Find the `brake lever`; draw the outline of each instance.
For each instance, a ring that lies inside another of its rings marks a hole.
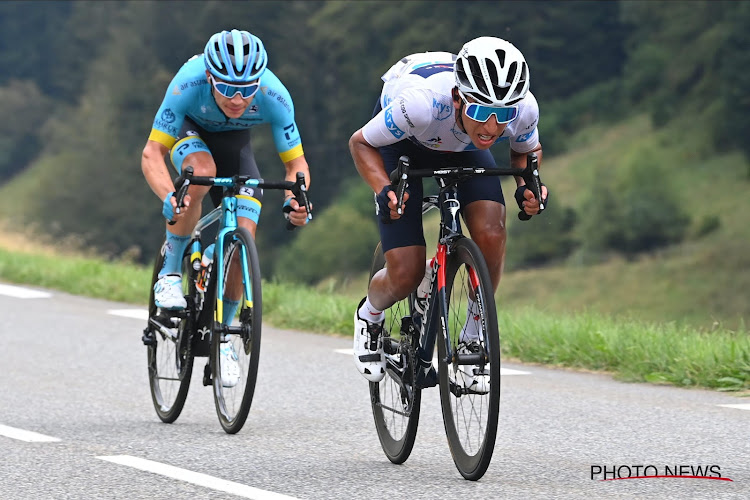
[[[175,195],[177,206],[174,213],[180,213],[180,208],[184,207],[184,199],[187,194],[188,189],[193,173],[193,169],[191,166],[187,166],[182,169],[182,172],[174,182],[174,186],[177,191]],[[174,225],[177,221],[171,220],[167,223],[170,225]]]
[[[305,176],[303,172],[297,172],[295,186],[292,190],[295,197],[300,199],[302,207],[303,205],[307,212],[307,217],[308,223],[312,218],[312,207],[309,201],[308,195],[305,182]],[[297,227],[288,220],[286,228],[289,230],[293,230]]]
[[[522,174],[525,184],[539,202],[539,211],[537,215],[541,213],[544,209],[544,204],[542,198],[541,182],[538,169],[538,158],[535,152],[527,155],[527,165]],[[531,219],[532,215],[527,214],[523,209],[518,214],[519,220],[526,221]]]
[[[397,214],[402,215],[403,211],[402,209],[405,190],[408,185],[408,174],[410,167],[410,161],[408,157],[404,155],[399,158],[398,165],[390,174],[391,186],[396,186],[394,190],[397,197]]]

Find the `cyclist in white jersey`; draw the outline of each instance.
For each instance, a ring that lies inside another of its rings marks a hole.
[[[525,168],[527,153],[535,152],[541,164],[542,152],[537,126],[539,114],[537,101],[529,90],[529,69],[521,52],[509,42],[495,37],[480,37],[466,43],[457,56],[446,52],[428,52],[407,56],[392,66],[382,77],[385,83],[371,120],[351,136],[349,146],[357,170],[375,193],[377,218],[387,267],[373,277],[366,297],[362,299],[354,315],[354,360],[359,371],[368,381],[379,382],[384,376],[384,359],[381,340],[376,341],[377,351],[370,351],[371,340],[381,337],[384,318],[383,311],[405,297],[419,285],[425,274],[426,245],[423,234],[421,209],[422,183],[410,180],[401,215],[397,211],[397,198],[390,186],[389,173],[396,168],[400,155],[408,155],[412,168],[435,168],[470,165],[497,168],[489,148],[499,142],[509,142],[511,167]],[[476,177],[459,183],[458,194],[463,216],[472,238],[479,246],[487,262],[495,290],[501,278],[505,253],[506,231],[505,226],[506,210],[499,177]],[[521,178],[516,178],[517,188],[514,196],[520,208],[530,215],[538,214],[539,204]],[[462,333],[463,348],[470,350],[477,347],[478,332],[465,329]],[[547,199],[547,187],[542,185],[542,199]],[[469,313],[476,304],[469,303]]]

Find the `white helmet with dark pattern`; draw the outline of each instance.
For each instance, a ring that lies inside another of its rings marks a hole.
[[[494,106],[509,106],[515,104],[526,96],[530,85],[528,66],[522,53],[511,43],[495,37],[479,37],[464,44],[454,64],[454,70],[456,85],[463,94],[471,96],[479,103]]]

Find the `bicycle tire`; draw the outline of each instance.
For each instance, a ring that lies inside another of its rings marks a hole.
[[[241,227],[227,235],[224,253],[224,288],[230,280],[226,278],[236,271],[244,280],[249,278],[253,304],[248,304],[243,287],[243,294],[241,298],[239,333],[230,333],[222,340],[222,326],[216,314],[220,291],[216,289],[216,294],[213,301],[214,325],[211,342],[211,358],[214,400],[218,417],[224,431],[229,434],[237,433],[245,424],[253,399],[260,353],[262,313],[262,294],[259,258],[254,240],[249,231]],[[235,385],[227,388],[221,378],[221,345],[224,341],[231,342],[239,367],[239,377]],[[244,259],[249,276],[245,276],[241,267],[234,269],[232,256],[238,251],[242,252],[243,248],[245,253],[240,253],[240,259]]]
[[[465,237],[457,240],[452,246],[446,266],[446,302],[448,306],[448,324],[441,329],[438,341],[439,381],[442,411],[445,429],[454,463],[463,477],[469,480],[478,480],[485,474],[492,457],[496,438],[500,395],[500,353],[497,314],[494,298],[494,291],[487,266],[481,251],[474,241]],[[457,366],[455,359],[449,364],[447,360],[445,337],[448,337],[453,352],[455,354],[467,313],[466,301],[470,287],[478,298],[479,314],[473,317],[481,331],[480,342],[486,356],[486,364]],[[475,384],[478,372],[472,370],[489,369],[489,376],[481,375],[482,384]]]
[[[158,330],[149,322],[149,328],[155,342],[147,347],[149,383],[153,404],[159,418],[165,423],[173,423],[180,415],[185,403],[189,389],[192,374],[194,358],[191,347],[193,322],[191,312],[192,303],[188,297],[188,309],[183,318],[171,317],[165,314],[160,315],[158,321],[162,323],[171,322],[175,336],[171,337]],[[163,264],[165,247],[163,245],[156,258],[152,275],[148,314],[150,320],[157,318],[157,308],[155,304],[153,288]],[[184,255],[182,265],[183,289],[187,296],[192,296],[194,292],[194,284],[191,280],[189,257]],[[173,324],[178,320],[178,325]]]
[[[407,316],[407,323],[410,322],[411,310],[408,298],[398,302],[385,311],[386,317],[383,340],[387,364],[385,377],[379,382],[370,382],[369,387],[372,410],[376,429],[383,451],[392,463],[400,464],[406,461],[413,448],[417,432],[421,402],[421,389],[414,384],[416,376],[416,348],[420,337],[415,332],[406,338],[402,333],[399,339],[390,336],[390,332],[402,332],[402,319]],[[380,242],[375,251],[371,268],[370,279],[380,270],[385,267],[385,260]],[[399,365],[411,376],[399,380],[394,369]]]

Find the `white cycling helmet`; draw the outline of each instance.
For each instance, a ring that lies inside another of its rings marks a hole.
[[[515,104],[526,96],[530,85],[528,66],[522,53],[511,43],[495,37],[479,37],[464,44],[454,64],[454,70],[456,85],[461,92],[474,98],[480,103],[492,106],[509,106]]]

